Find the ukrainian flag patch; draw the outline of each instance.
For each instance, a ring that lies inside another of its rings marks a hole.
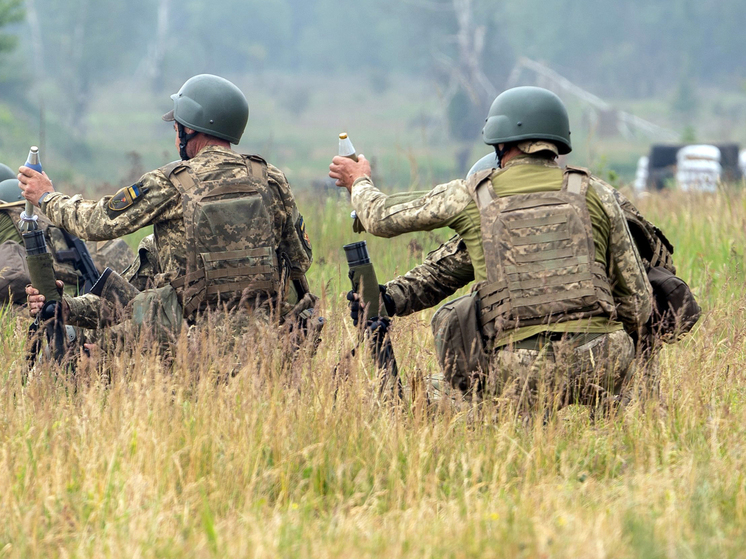
[[[147,189],[143,189],[140,183],[120,189],[116,194],[112,196],[108,204],[108,208],[113,211],[122,211],[133,205],[135,201],[136,201],[144,195]]]
[[[299,237],[304,247],[309,255],[310,256],[312,252],[311,242],[306,229],[303,217],[300,215],[296,223],[296,230]]]

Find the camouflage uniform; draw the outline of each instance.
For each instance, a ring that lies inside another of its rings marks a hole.
[[[507,331],[490,340],[489,349],[495,350],[487,386],[500,393],[510,392],[511,383],[534,378],[540,368],[544,379],[550,378],[559,365],[573,374],[565,377],[567,386],[590,374],[584,363],[596,363],[592,373],[607,378],[600,386],[608,386],[615,393],[619,391],[621,380],[627,376],[634,352],[632,341],[623,329],[630,333],[637,332],[649,318],[651,310],[650,286],[641,261],[611,187],[594,177],[586,197],[592,221],[596,260],[604,265],[612,286],[612,292],[619,322],[604,316],[564,322],[523,327]],[[473,203],[465,180],[457,180],[437,187],[421,198],[402,204],[387,204],[386,196],[376,189],[368,178],[357,180],[352,189],[352,203],[364,226],[370,233],[386,236],[440,226],[453,219]],[[469,257],[473,251],[479,253],[484,266],[483,236],[477,225],[479,244],[470,247],[457,235],[428,256],[424,263],[386,285],[386,293],[392,297],[398,315],[404,315],[433,306],[473,280],[487,279],[486,268],[481,272]],[[562,180],[562,172],[554,161],[539,155],[526,154],[512,159],[504,168],[493,172],[491,179],[499,196],[558,190]],[[530,347],[534,340],[547,340],[542,349]],[[543,146],[521,146],[527,151],[544,151]],[[542,350],[546,358],[539,359]],[[537,384],[532,379],[530,389]]]
[[[124,270],[120,275],[140,292],[153,286],[154,279],[161,271],[154,235],[152,234],[143,238],[139,244],[137,254],[134,259]],[[65,296],[64,299],[69,310],[67,318],[68,324],[82,328],[95,330],[101,327],[102,309],[102,302],[100,297],[92,294],[86,294],[78,297]]]
[[[78,292],[81,276],[72,263],[58,259],[59,252],[70,248],[62,231],[52,225],[44,215],[37,215],[39,225],[45,232],[45,239],[54,259],[55,277],[65,283],[65,293],[75,296]],[[19,247],[7,245],[1,251],[6,259],[13,253],[13,261],[18,261],[17,256],[25,259],[25,249],[19,226],[20,216],[24,208],[23,201],[5,205],[0,210],[0,244],[11,243]],[[104,242],[87,244],[95,265],[100,271],[108,266],[120,271],[132,261],[132,252],[123,240],[117,239]],[[24,303],[26,299],[25,286],[31,282],[24,262],[22,269],[14,270],[19,275],[18,280],[13,282],[15,289],[10,298],[18,303]],[[0,301],[6,301],[4,292],[0,297]]]
[[[163,287],[186,274],[187,252],[182,197],[178,189],[168,178],[169,169],[173,169],[173,164],[143,175],[137,184],[123,189],[113,196],[107,196],[98,201],[85,200],[79,195],[70,197],[59,193],[52,193],[43,200],[42,209],[52,222],[82,238],[98,241],[124,236],[150,224],[154,229],[154,237],[160,268],[152,278],[153,288]],[[275,167],[267,165],[268,183],[271,192],[271,204],[267,209],[271,217],[274,235],[279,241],[276,251],[287,256],[291,277],[299,278],[306,288],[304,275],[312,261],[311,247],[302,220],[285,176]],[[187,162],[197,178],[203,182],[242,176],[247,172],[243,156],[229,149],[217,146],[207,146]],[[288,304],[293,305],[299,298],[295,284],[290,286],[290,292],[286,298]]]
[[[105,241],[90,242],[86,243],[92,259],[98,270],[101,271],[108,267],[119,273],[126,269],[132,262],[135,254],[124,239],[113,239]]]

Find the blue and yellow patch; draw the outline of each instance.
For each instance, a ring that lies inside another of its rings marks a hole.
[[[112,196],[108,204],[108,208],[113,211],[122,211],[130,207],[147,192],[147,189],[142,188],[142,185],[138,183],[131,186],[122,188],[116,194]]]
[[[310,255],[312,251],[311,241],[306,230],[304,221],[303,216],[299,216],[299,217],[296,223],[296,229],[299,237],[306,250]]]

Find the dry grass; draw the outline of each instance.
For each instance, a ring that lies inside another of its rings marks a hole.
[[[745,305],[743,283],[744,196],[731,194],[692,200],[677,196],[642,200],[640,207],[662,226],[679,248],[676,254],[681,273],[698,289],[707,312],[694,335],[661,355],[663,402],[634,402],[619,418],[591,423],[583,409],[569,409],[542,426],[444,406],[428,406],[419,397],[396,408],[380,403],[373,373],[360,355],[344,363],[350,379],[338,384],[331,373],[341,354],[354,345],[355,333],[345,315],[342,293],[347,289],[341,245],[352,240],[344,203],[301,201],[315,246],[317,263],[310,281],[321,295],[328,324],[318,354],[289,363],[271,332],[243,339],[235,352],[221,351],[220,335],[210,331],[197,347],[182,339],[178,359],[168,371],[148,352],[132,351],[109,356],[105,368],[112,380],[104,382],[97,367],[85,363],[75,379],[42,367],[24,387],[21,382],[23,321],[4,314],[0,390],[0,557],[55,556],[206,557],[212,556],[415,557],[685,557],[740,556],[746,542],[746,454]],[[396,320],[394,343],[406,382],[436,372],[427,314]],[[370,243],[382,279],[403,271],[423,257],[408,248],[409,238]],[[439,237],[419,235],[418,243],[433,249]],[[223,373],[237,366],[238,374],[226,383]]]

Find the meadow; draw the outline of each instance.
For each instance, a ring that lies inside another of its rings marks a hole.
[[[444,231],[385,240],[352,234],[347,200],[334,191],[323,199],[303,192],[298,197],[314,246],[314,262],[309,278],[327,322],[317,354],[304,351],[292,362],[283,355],[282,341],[269,331],[246,336],[230,351],[218,331],[208,330],[197,340],[180,339],[176,361],[167,369],[154,354],[136,347],[81,364],[74,378],[44,364],[31,373],[26,384],[23,342],[27,318],[2,314],[0,393],[0,557],[739,557],[746,544],[746,378],[746,293],[743,287],[746,198],[736,189],[705,197],[668,193],[637,199],[638,206],[674,241],[679,272],[691,284],[706,312],[692,334],[680,343],[665,347],[661,355],[661,400],[635,400],[618,416],[591,421],[585,409],[570,407],[542,422],[525,422],[489,409],[477,410],[454,404],[448,396],[428,402],[423,387],[433,395],[438,373],[429,325],[433,310],[395,320],[392,336],[407,395],[398,406],[380,400],[374,371],[363,353],[347,355],[358,339],[346,310],[347,277],[342,245],[365,237],[382,280],[407,271],[449,235]]]

